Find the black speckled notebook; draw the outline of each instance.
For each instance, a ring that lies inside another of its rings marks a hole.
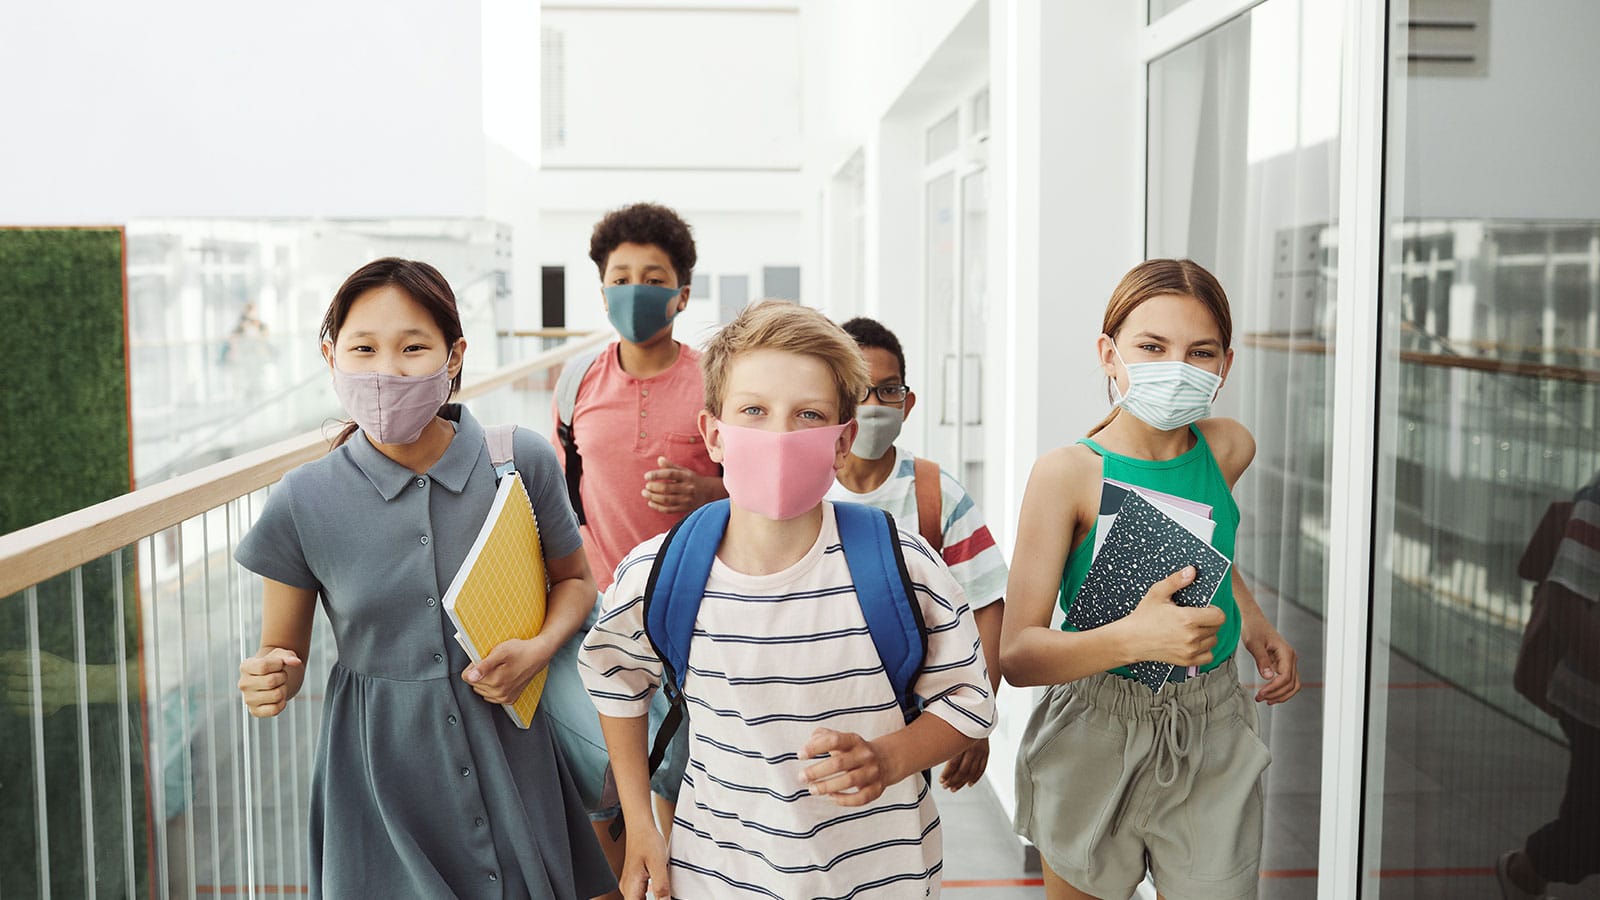
[[[1129,491],[1065,619],[1078,631],[1090,630],[1125,617],[1133,611],[1152,585],[1188,565],[1196,566],[1196,580],[1174,594],[1174,602],[1182,606],[1199,607],[1208,606],[1231,567],[1230,560],[1133,491]],[[1140,682],[1156,692],[1169,680],[1174,665],[1146,660],[1129,666]]]

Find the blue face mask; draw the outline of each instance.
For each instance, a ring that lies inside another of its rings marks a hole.
[[[608,318],[624,340],[633,343],[640,343],[654,336],[669,324],[674,314],[671,308],[682,289],[656,285],[632,284],[607,286],[603,290],[607,303]]]

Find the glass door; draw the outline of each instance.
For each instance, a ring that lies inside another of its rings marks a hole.
[[[1572,85],[1593,81],[1600,65],[1585,46],[1600,29],[1600,6],[1587,3],[1454,3],[1445,23],[1436,4],[1390,2],[1389,33],[1406,37],[1408,65],[1391,65],[1388,82],[1383,278],[1373,605],[1362,866],[1370,874],[1363,897],[1600,897],[1600,334],[1600,196],[1588,147],[1600,138],[1600,113],[1591,104],[1568,108]]]
[[[911,352],[927,355],[926,384],[913,384],[925,413],[924,426],[925,454],[962,482],[975,501],[981,502],[983,474],[983,350],[987,336],[988,174],[982,158],[988,127],[988,93],[984,88],[926,130],[924,200],[925,322],[924,345]]]

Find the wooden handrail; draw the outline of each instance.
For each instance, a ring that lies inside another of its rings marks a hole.
[[[1537,362],[1512,361],[1480,357],[1410,351],[1399,351],[1400,361],[1436,367],[1469,369],[1498,374],[1523,376],[1578,383],[1600,384],[1600,370],[1550,365]],[[1244,335],[1242,342],[1247,346],[1312,354],[1328,354],[1332,348],[1330,344],[1321,340],[1290,335],[1262,333]]]
[[[594,330],[584,329],[553,328],[501,330],[496,333],[501,337],[520,337],[563,338],[585,337],[594,334]]]
[[[318,429],[5,535],[0,535],[0,597],[8,596],[278,481],[288,470],[327,453],[329,439]],[[522,362],[506,366],[457,392],[456,399],[470,400],[553,367],[586,350],[606,344],[611,334],[602,332],[548,351]]]

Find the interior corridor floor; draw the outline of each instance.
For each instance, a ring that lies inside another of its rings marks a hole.
[[[1492,870],[1497,856],[1555,815],[1568,758],[1564,747],[1397,657],[1387,677],[1388,728],[1370,739],[1384,742],[1383,808],[1369,808],[1367,831],[1380,834],[1377,870],[1380,896],[1388,900],[1497,900],[1502,897]],[[1320,647],[1321,619],[1286,603],[1276,616],[1281,631],[1301,650],[1302,693],[1293,702],[1262,712],[1262,729],[1275,758],[1265,778],[1266,821],[1260,897],[1272,900],[1311,900],[1316,897],[1320,810],[1323,671]],[[975,788],[937,796],[944,828],[945,895],[953,900],[1043,898],[1039,873],[1025,871],[1023,850],[1000,803],[986,783]],[[1549,896],[1600,900],[1600,876],[1576,885],[1551,885]]]

